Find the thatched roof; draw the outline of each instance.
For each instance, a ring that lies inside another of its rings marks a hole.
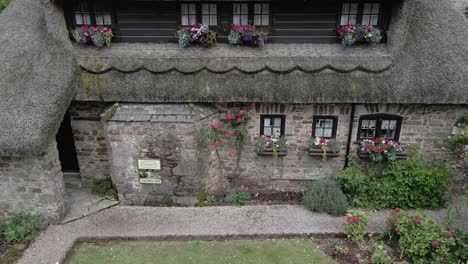
[[[271,102],[326,103],[334,102],[367,103],[468,104],[468,22],[449,0],[407,0],[402,3],[394,3],[394,14],[388,34],[389,44],[367,48],[363,47],[344,50],[338,45],[269,45],[262,50],[238,49],[221,45],[212,49],[205,50],[194,48],[180,51],[175,45],[139,44],[119,44],[110,49],[100,50],[73,48],[67,37],[63,16],[56,7],[48,4],[46,0],[15,0],[0,16],[0,25],[9,25],[0,27],[0,44],[5,52],[0,53],[0,62],[2,66],[0,73],[2,100],[0,107],[0,122],[2,126],[0,137],[0,155],[32,155],[41,153],[54,137],[74,91],[78,100],[93,100],[139,102]]]

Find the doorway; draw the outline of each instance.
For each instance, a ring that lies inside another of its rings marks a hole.
[[[73,134],[71,124],[71,119],[68,110],[61,124],[60,128],[56,137],[58,151],[59,153],[59,157],[63,173],[79,175],[79,167],[77,154]]]

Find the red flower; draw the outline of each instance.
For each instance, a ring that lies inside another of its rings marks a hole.
[[[233,118],[229,115],[226,115],[225,119],[228,121],[229,121]]]
[[[431,241],[431,246],[435,248],[439,247],[439,245],[440,245],[438,241],[433,241],[432,243]]]
[[[391,214],[394,215],[398,214],[401,210],[400,208],[396,208],[393,210],[391,210]]]
[[[421,224],[421,219],[417,218],[416,218],[413,220],[414,224],[418,225]]]
[[[212,125],[212,128],[216,130],[220,129],[219,128],[219,124],[217,123],[216,123]]]
[[[383,140],[379,137],[377,137],[377,139],[376,137],[374,141],[377,143],[379,143]]]
[[[452,231],[448,231],[447,233],[447,237],[450,238],[454,236],[453,232]]]
[[[218,141],[211,141],[210,144],[211,147],[219,147],[220,146],[220,142]]]
[[[235,151],[234,150],[230,150],[229,153],[230,158],[231,157],[235,156]]]
[[[234,132],[232,131],[228,131],[227,134],[229,136],[233,136],[234,134]]]
[[[242,118],[238,117],[236,120],[237,123],[240,124],[242,123]]]
[[[243,131],[241,130],[237,130],[237,134],[240,135],[244,134],[243,133]]]
[[[239,112],[239,116],[243,116],[245,114],[245,110],[240,110]]]

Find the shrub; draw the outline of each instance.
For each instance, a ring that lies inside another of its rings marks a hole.
[[[91,190],[93,194],[98,195],[102,197],[109,196],[111,196],[115,198],[117,194],[113,186],[113,184],[111,178],[107,178],[103,179],[95,180]]]
[[[6,242],[10,244],[14,244],[20,241],[25,240],[28,236],[42,228],[44,224],[44,220],[41,216],[33,214],[27,213],[14,213],[11,218],[0,224],[0,237],[3,237]]]
[[[337,179],[341,186],[351,205],[355,207],[376,209],[380,209],[400,207],[406,209],[417,209],[428,208],[433,209],[442,207],[446,204],[447,196],[449,173],[444,163],[429,164],[421,158],[416,158],[406,161],[397,161],[389,163],[384,169],[381,177],[369,176],[360,168],[356,164],[350,167],[337,173]]]
[[[251,197],[250,193],[246,192],[239,192],[237,195],[237,204],[244,205],[248,204],[250,201]]]
[[[455,240],[452,232],[447,231],[444,227],[425,215],[420,213],[412,214],[408,213],[397,208],[397,209],[391,211],[390,224],[391,222],[391,232],[397,236],[399,245],[403,252],[412,259],[414,263],[446,263],[450,255],[450,249],[455,246]]]
[[[227,193],[224,198],[224,202],[227,204],[235,204],[237,201],[237,193],[234,189],[230,189]]]
[[[347,237],[352,239],[361,245],[364,241],[364,228],[366,228],[368,224],[368,217],[365,213],[357,211],[352,210],[348,210],[346,215],[345,222],[345,233]]]
[[[224,199],[224,203],[233,205],[231,204],[245,205],[249,203],[251,198],[251,197],[250,193],[246,192],[237,192],[233,189],[229,190]]]
[[[204,191],[197,194],[197,201],[198,201],[197,205],[201,207],[211,205],[215,203],[215,199],[214,195],[211,195]]]
[[[460,230],[459,230],[452,231],[448,231],[452,234],[455,241],[455,244],[450,247],[450,250],[449,263],[460,263],[460,264],[464,263],[468,263],[468,233]]]
[[[343,215],[346,213],[347,203],[346,198],[342,191],[339,187],[336,182],[333,178],[328,177],[317,181],[308,187],[304,194],[303,203],[306,208],[312,211],[323,213],[327,213],[333,215]]]

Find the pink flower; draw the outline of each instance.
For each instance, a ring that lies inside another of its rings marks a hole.
[[[241,130],[237,130],[237,134],[240,135],[244,134],[243,133],[243,131]]]
[[[229,115],[226,115],[225,118],[228,122],[229,121],[233,118]]]
[[[220,142],[218,141],[211,141],[210,144],[211,147],[219,147],[220,146]]]
[[[439,247],[439,245],[440,245],[438,241],[432,241],[431,244],[431,246],[435,248]]]
[[[237,123],[240,124],[242,123],[242,118],[238,117],[236,120]]]
[[[345,220],[349,223],[353,223],[353,218],[351,217],[349,217]]]
[[[212,128],[216,130],[220,129],[219,128],[219,124],[217,123],[216,123],[212,125]]]
[[[228,131],[227,134],[229,136],[233,136],[234,134],[234,132],[232,131]]]
[[[230,158],[231,157],[235,156],[235,151],[234,150],[230,150],[229,153]]]
[[[396,208],[393,210],[391,210],[391,214],[394,215],[398,214],[401,210],[400,208]]]
[[[413,220],[414,224],[418,225],[421,224],[421,219],[417,218],[416,218]]]
[[[447,237],[450,238],[454,236],[453,232],[452,231],[448,231],[447,233]]]
[[[243,116],[245,114],[245,110],[240,110],[239,113],[240,116]]]

